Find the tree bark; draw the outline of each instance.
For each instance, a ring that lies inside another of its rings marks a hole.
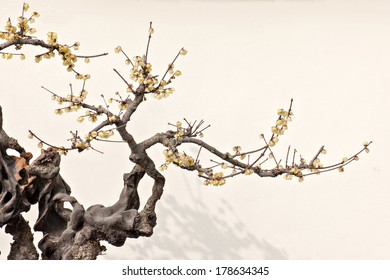
[[[6,225],[6,232],[12,235],[14,239],[8,259],[37,259],[38,255],[33,243],[33,235],[28,224],[20,214],[29,210],[32,205],[37,204],[39,212],[37,220],[33,228],[43,233],[43,237],[38,243],[42,259],[96,259],[106,248],[99,243],[103,239],[115,246],[122,246],[128,238],[137,238],[141,236],[151,236],[157,220],[155,210],[155,205],[161,196],[165,180],[155,169],[153,162],[144,151],[140,163],[136,163],[132,171],[123,175],[124,186],[117,202],[111,206],[107,207],[97,204],[85,209],[71,194],[71,189],[60,175],[60,165],[61,157],[55,149],[42,150],[42,154],[30,164],[31,154],[26,152],[15,140],[7,135],[3,129],[3,117],[0,106],[0,227]],[[146,173],[155,180],[152,190],[152,194],[143,209],[139,213],[140,203],[137,186]],[[7,155],[7,149],[14,149],[20,153],[20,157],[11,156]],[[64,206],[64,202],[69,202],[71,206],[70,210]]]
[[[35,246],[33,242],[33,235],[30,227],[28,223],[22,216],[23,215],[19,215],[14,218],[9,222],[5,228],[5,232],[11,234],[13,237],[14,242],[11,245],[10,253],[7,258],[9,260],[38,260],[39,256]]]

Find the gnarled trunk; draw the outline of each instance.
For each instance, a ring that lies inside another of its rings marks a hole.
[[[60,175],[60,155],[53,149],[42,150],[42,154],[30,164],[31,154],[26,152],[13,138],[8,137],[2,126],[2,116],[0,107],[0,227],[6,225],[6,232],[13,235],[14,242],[11,246],[11,252],[8,259],[37,259],[38,255],[33,243],[33,236],[27,223],[20,214],[29,210],[31,205],[38,204],[39,214],[33,229],[43,233],[43,237],[37,245],[42,252],[42,259],[94,259],[106,249],[99,244],[102,239],[115,246],[122,246],[128,238],[135,238],[152,235],[156,223],[155,204],[161,196],[165,180],[161,175],[154,174],[150,169],[146,170],[137,163],[130,173],[123,174],[124,186],[117,202],[111,206],[94,205],[86,209],[71,195],[71,189]],[[143,210],[139,211],[140,203],[137,188],[145,173],[155,179],[152,195],[148,200]],[[7,149],[14,149],[20,153],[20,157],[7,155]],[[65,201],[70,203],[71,209],[64,207]]]

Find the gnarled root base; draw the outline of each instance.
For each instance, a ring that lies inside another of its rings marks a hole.
[[[7,225],[6,232],[12,234],[15,241],[12,245],[9,259],[37,259],[38,255],[33,243],[33,236],[27,222],[22,218],[21,213],[30,209],[31,205],[38,204],[39,215],[34,227],[34,231],[42,231],[43,237],[37,245],[42,252],[42,259],[94,259],[106,249],[99,244],[102,239],[115,246],[122,246],[128,238],[137,238],[141,236],[151,236],[157,220],[155,211],[155,207],[162,194],[165,181],[164,177],[156,170],[153,162],[144,151],[143,156],[144,161],[136,162],[132,172],[124,174],[124,186],[117,202],[113,206],[94,205],[85,210],[83,206],[71,195],[71,189],[59,174],[61,157],[56,150],[50,148],[42,153],[33,163],[29,164],[32,155],[19,146],[16,140],[8,136],[3,129],[1,107],[0,108],[0,227]],[[154,179],[152,194],[148,199],[143,210],[139,212],[140,202],[137,189],[140,181],[146,173]],[[20,157],[11,156],[7,155],[7,149],[13,149],[20,153]],[[63,206],[65,202],[71,203],[71,210]]]
[[[12,260],[35,260],[39,258],[37,251],[33,242],[33,234],[31,233],[31,229],[28,223],[22,216],[23,215],[19,215],[14,218],[9,222],[5,228],[5,232],[11,234],[13,237],[14,242],[11,245],[11,249],[7,259]]]

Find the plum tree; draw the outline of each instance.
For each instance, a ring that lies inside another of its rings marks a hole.
[[[7,135],[3,126],[3,115],[0,107],[0,227],[5,226],[5,232],[13,235],[14,240],[8,259],[39,259],[33,240],[32,230],[21,214],[29,211],[32,205],[38,204],[39,216],[32,229],[42,232],[44,237],[38,243],[42,259],[94,259],[106,249],[99,242],[104,240],[115,246],[122,246],[128,238],[137,238],[141,236],[151,236],[157,223],[156,204],[162,195],[165,182],[162,172],[172,164],[186,171],[194,171],[203,179],[206,186],[215,187],[224,185],[229,178],[245,175],[256,175],[260,177],[283,177],[288,180],[296,178],[301,182],[308,176],[336,170],[343,172],[345,166],[358,159],[362,152],[369,152],[370,142],[364,142],[362,148],[352,155],[332,164],[322,164],[320,157],[327,152],[323,146],[307,161],[294,150],[289,147],[283,159],[275,157],[274,150],[288,128],[293,116],[293,99],[286,109],[278,109],[269,137],[260,133],[260,144],[257,149],[245,150],[240,146],[234,146],[230,152],[222,151],[212,144],[204,140],[204,132],[208,127],[203,120],[197,121],[182,120],[170,125],[172,129],[157,133],[141,141],[136,141],[128,125],[139,107],[151,96],[157,99],[168,98],[174,91],[173,82],[183,74],[175,65],[180,57],[187,54],[186,48],[180,48],[164,72],[160,75],[155,73],[149,55],[149,48],[154,30],[151,22],[149,26],[145,54],[130,58],[120,45],[114,51],[124,56],[124,61],[130,72],[125,76],[115,69],[113,70],[125,84],[125,93],[117,93],[109,97],[101,95],[102,103],[95,105],[88,102],[86,84],[92,76],[78,72],[76,65],[82,60],[87,63],[94,58],[106,56],[107,53],[92,55],[78,55],[79,42],[69,44],[61,43],[56,32],[48,32],[46,40],[34,37],[35,29],[31,27],[40,13],[34,12],[28,15],[29,5],[24,3],[21,15],[15,24],[8,18],[4,31],[0,31],[0,55],[7,60],[17,57],[25,60],[24,47],[34,46],[45,51],[35,55],[35,63],[58,56],[68,71],[75,74],[76,80],[81,80],[82,86],[76,93],[71,85],[69,94],[62,95],[42,86],[59,106],[54,112],[59,115],[74,112],[78,114],[77,122],[91,121],[92,127],[88,132],[71,131],[70,146],[55,145],[44,140],[35,132],[29,130],[28,137],[36,141],[42,153],[33,160],[33,154],[25,150],[17,140]],[[59,173],[61,157],[72,151],[96,150],[93,145],[98,141],[125,143],[129,149],[129,157],[134,169],[123,175],[124,185],[117,202],[111,206],[94,205],[86,209],[71,194],[71,189]],[[141,208],[137,187],[145,175],[153,179],[152,193]],[[158,167],[147,151],[155,145],[162,145],[165,162]],[[189,145],[197,146],[197,153],[192,154],[184,149]],[[213,157],[211,163],[201,160],[206,152]],[[9,155],[9,150],[15,150],[20,156]],[[72,210],[63,206],[66,201],[72,205]]]

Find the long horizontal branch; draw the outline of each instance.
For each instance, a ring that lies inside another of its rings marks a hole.
[[[51,49],[54,50],[55,48],[54,46],[47,43],[42,40],[38,39],[28,38],[15,38],[17,39],[7,41],[1,44],[0,45],[0,50],[6,49],[7,48],[13,45],[29,45],[40,46],[47,49]]]
[[[47,43],[40,39],[30,38],[15,38],[17,39],[7,41],[1,44],[0,45],[0,51],[14,45],[28,45],[39,46],[43,48],[45,48],[51,51],[54,50],[58,50],[59,46],[60,45],[52,45]],[[109,54],[107,53],[101,53],[103,54],[89,55],[76,55],[76,57],[81,58],[94,58],[104,56]]]
[[[207,143],[199,139],[195,138],[188,137],[184,137],[179,140],[179,143],[193,143],[207,150],[218,157],[234,165],[235,166],[245,169],[249,166],[248,165],[237,160],[233,158],[226,153],[224,153]]]

